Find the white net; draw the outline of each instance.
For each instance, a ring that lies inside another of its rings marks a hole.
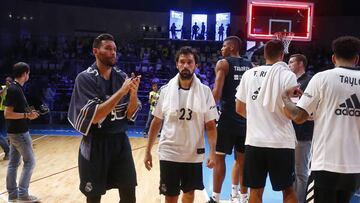
[[[284,46],[284,50],[285,54],[288,54],[289,52],[289,46],[294,36],[294,33],[292,32],[276,32],[275,34],[274,32],[274,36],[277,37],[275,38],[282,41]]]

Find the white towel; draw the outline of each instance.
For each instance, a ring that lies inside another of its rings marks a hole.
[[[205,113],[207,110],[206,100],[204,90],[202,86],[203,85],[199,79],[197,78],[195,74],[194,75],[193,80],[190,88],[189,93],[186,104],[186,108],[190,109],[194,112],[201,113]],[[168,84],[168,88],[164,96],[164,101],[162,109],[163,112],[167,112],[170,114],[176,113],[177,110],[179,110],[179,75],[178,73],[175,77],[170,80]]]
[[[281,74],[285,71],[291,71],[288,65],[284,62],[280,61],[272,65],[270,69],[267,73],[261,85],[260,91],[258,97],[257,96],[258,101],[262,103],[262,105],[266,108],[271,112],[274,112],[277,101],[281,100],[281,94],[283,90],[283,88],[281,85]]]

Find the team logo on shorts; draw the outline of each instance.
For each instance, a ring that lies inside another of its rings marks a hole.
[[[91,192],[93,190],[92,183],[91,182],[87,182],[85,186],[85,191],[87,192]]]
[[[166,193],[167,189],[166,184],[161,184],[160,189],[162,193]]]

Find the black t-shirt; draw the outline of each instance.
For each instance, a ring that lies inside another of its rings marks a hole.
[[[27,112],[28,104],[24,95],[22,86],[16,82],[12,82],[7,90],[7,94],[4,102],[5,106],[9,107],[13,107],[14,109],[13,111],[17,113],[25,113]],[[7,128],[7,132],[10,133],[16,134],[20,133],[24,133],[28,131],[28,120],[26,119],[6,119]]]
[[[293,121],[293,123],[296,134],[297,140],[302,141],[307,141],[312,140],[314,127],[314,121],[307,121],[304,123],[299,125],[294,123]],[[297,79],[298,84],[300,85],[300,89],[303,91],[305,90],[308,84],[312,77],[306,73]]]
[[[222,114],[221,114],[219,122],[224,122],[228,124],[231,123],[235,125],[240,124],[246,124],[246,120],[242,117],[236,113],[235,108],[235,95],[241,79],[244,72],[252,67],[251,62],[243,58],[229,57],[225,59],[229,65],[229,70],[227,75],[225,78],[224,85],[222,91],[221,102],[220,100]]]

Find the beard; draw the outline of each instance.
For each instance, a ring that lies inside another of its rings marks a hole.
[[[99,61],[103,64],[108,67],[113,67],[116,63],[116,58],[114,59],[115,58],[111,58],[99,57]]]
[[[183,80],[188,80],[192,79],[194,72],[191,73],[189,70],[185,69],[181,71],[180,74],[180,78]]]

